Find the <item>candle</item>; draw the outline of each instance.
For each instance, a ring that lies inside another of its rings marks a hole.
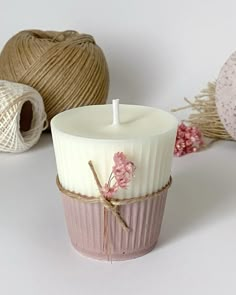
[[[88,162],[92,161],[101,184],[105,184],[108,181],[113,164],[113,157],[115,153],[120,152],[124,153],[128,159],[136,165],[135,176],[129,184],[128,188],[119,190],[115,193],[114,197],[121,200],[143,196],[156,192],[164,187],[168,183],[171,172],[171,166],[177,127],[177,121],[174,116],[162,110],[145,106],[119,104],[119,100],[114,100],[113,104],[88,106],[72,109],[59,114],[52,119],[51,125],[58,175],[61,186],[66,190],[90,197],[99,197],[100,193],[90,169]],[[103,231],[99,228],[100,236]]]

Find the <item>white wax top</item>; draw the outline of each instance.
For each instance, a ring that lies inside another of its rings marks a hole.
[[[174,116],[162,110],[150,107],[135,105],[120,105],[120,125],[116,126],[112,125],[113,120],[112,105],[110,104],[105,105],[87,106],[69,110],[61,113],[54,117],[51,122],[52,126],[62,132],[71,135],[84,138],[106,140],[111,139],[116,140],[116,139],[120,140],[140,138],[154,136],[165,133],[176,127],[177,121]]]
[[[150,107],[133,105],[120,105],[119,114],[119,118],[113,122],[113,107],[111,103],[107,105],[98,105],[82,107],[69,110],[59,114],[52,119],[51,126],[59,179],[63,187],[71,191],[77,192],[89,196],[99,196],[99,192],[87,162],[92,161],[102,184],[107,182],[114,164],[113,157],[116,152],[123,152],[130,161],[134,162],[136,167],[135,176],[129,184],[128,188],[124,190],[120,189],[115,196],[117,198],[126,198],[142,196],[156,191],[162,188],[169,180],[177,126],[178,123],[175,117],[164,111]]]

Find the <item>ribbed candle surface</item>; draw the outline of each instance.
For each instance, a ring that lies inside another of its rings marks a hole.
[[[89,159],[92,161],[102,185],[107,182],[113,165],[113,155],[117,152],[122,152],[136,165],[135,177],[131,182],[127,190],[118,190],[114,197],[119,198],[125,198],[142,196],[159,190],[167,183],[169,179],[177,126],[177,120],[170,114],[161,110],[149,107],[132,105],[120,105],[120,125],[116,126],[112,125],[112,105],[101,105],[97,106],[87,106],[66,111],[55,116],[51,122],[51,126],[55,153],[58,173],[59,178],[62,185],[65,189],[89,196],[99,196],[99,192],[88,164]]]

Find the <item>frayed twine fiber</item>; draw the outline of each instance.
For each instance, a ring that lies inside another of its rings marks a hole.
[[[7,42],[0,56],[0,79],[26,84],[36,89],[44,99],[45,109],[49,120],[58,113],[68,109],[84,105],[101,104],[105,103],[108,95],[109,79],[108,67],[103,53],[99,46],[97,46],[93,37],[86,34],[81,34],[75,31],[58,32],[54,31],[26,30],[18,33]]]
[[[185,122],[189,123],[191,126],[195,126],[201,130],[202,134],[206,137],[214,139],[234,140],[225,129],[222,123],[218,114],[216,104],[215,98],[216,82],[209,82],[207,88],[203,89],[199,95],[194,97],[194,102],[192,102],[186,98],[184,98],[188,105],[180,108],[173,109],[172,112],[176,112],[182,110],[191,108],[193,112]]]

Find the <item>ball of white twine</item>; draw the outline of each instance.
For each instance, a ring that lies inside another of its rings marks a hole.
[[[42,98],[38,92],[34,89],[26,85],[2,80],[0,80],[0,151],[9,152],[22,152],[27,150],[37,143],[43,130],[47,128],[47,119]],[[30,103],[32,108],[32,119],[30,123],[29,130],[25,131],[21,130],[20,126],[22,107],[26,102]]]

